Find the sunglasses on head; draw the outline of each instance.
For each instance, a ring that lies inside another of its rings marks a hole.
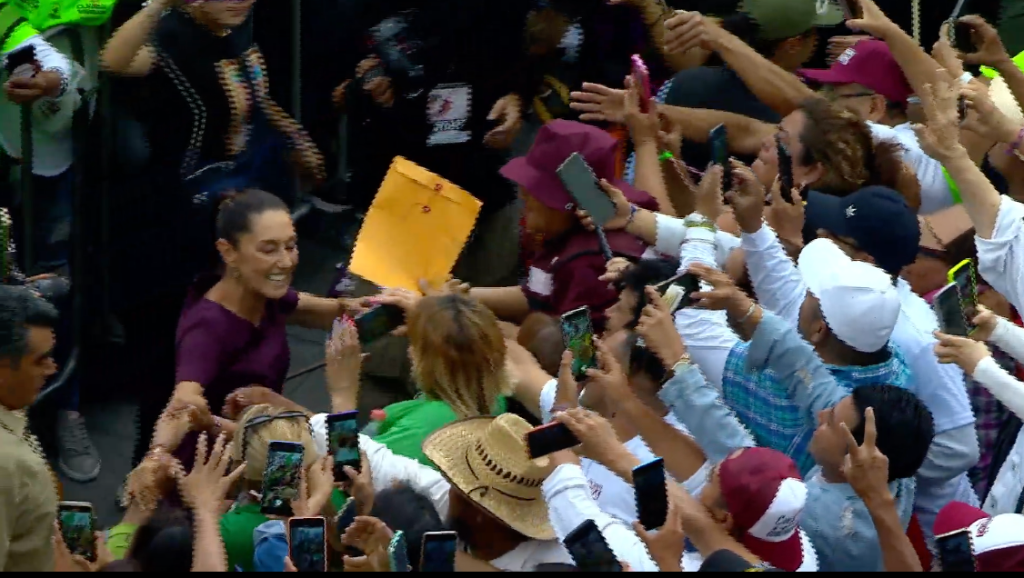
[[[289,411],[274,415],[264,415],[256,417],[250,420],[243,425],[242,444],[242,451],[241,460],[244,464],[248,445],[248,438],[251,431],[255,428],[279,419],[286,419],[301,418],[306,421],[308,428],[309,426],[311,437],[313,433],[312,425],[308,421],[308,417],[306,413],[295,411]]]

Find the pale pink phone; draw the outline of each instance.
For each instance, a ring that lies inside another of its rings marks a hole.
[[[631,56],[632,64],[632,75],[634,83],[639,87],[641,98],[639,103],[641,111],[645,113],[649,112],[650,100],[652,96],[651,89],[649,71],[647,67],[639,54],[635,54]]]

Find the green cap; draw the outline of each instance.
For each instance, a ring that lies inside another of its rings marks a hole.
[[[765,40],[781,40],[800,36],[818,26],[836,26],[844,20],[843,12],[835,0],[742,0],[739,10],[751,16],[759,25],[759,38]]]

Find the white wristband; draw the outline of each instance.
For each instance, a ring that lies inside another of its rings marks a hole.
[[[975,77],[968,72],[964,72],[964,73],[959,79],[961,83],[965,85],[969,83]]]

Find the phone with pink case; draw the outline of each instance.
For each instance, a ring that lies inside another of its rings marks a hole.
[[[632,64],[632,75],[633,81],[639,88],[641,97],[639,105],[642,112],[646,113],[649,112],[651,93],[649,70],[639,54],[635,54],[631,56]]]

